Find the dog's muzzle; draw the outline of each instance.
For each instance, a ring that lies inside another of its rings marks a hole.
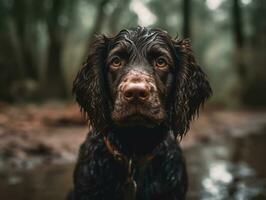
[[[142,71],[132,70],[126,74],[121,83],[119,87],[123,100],[129,103],[144,103],[149,101],[152,95],[156,90],[155,82],[153,78],[148,74]]]

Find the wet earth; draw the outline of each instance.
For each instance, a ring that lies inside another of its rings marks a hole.
[[[215,113],[203,115],[200,122],[192,125],[192,130],[185,139],[181,143],[183,147],[186,159],[189,176],[189,189],[187,199],[190,200],[266,200],[266,114],[249,114],[244,117],[243,113],[239,114]],[[28,159],[24,168],[16,168],[10,167],[3,162],[0,162],[0,200],[56,200],[65,199],[68,192],[72,187],[72,175],[76,158],[67,160],[67,162],[53,162],[49,159],[40,159],[38,156]],[[78,132],[85,129],[79,127]],[[205,127],[204,131],[200,132],[203,128],[201,127]],[[74,141],[73,138],[69,141]]]
[[[255,133],[239,137],[223,138],[215,142],[202,142],[189,148],[186,148],[184,152],[187,160],[187,165],[189,174],[190,186],[187,199],[191,200],[195,199],[210,200],[225,200],[229,199],[244,200],[253,199],[259,200],[266,199],[266,158],[265,153],[266,135],[264,131],[263,133]],[[38,167],[32,170],[28,170],[23,172],[17,172],[7,171],[1,174],[0,189],[0,199],[17,200],[17,199],[26,200],[53,200],[64,199],[67,193],[72,188],[72,180],[73,164],[58,164]]]

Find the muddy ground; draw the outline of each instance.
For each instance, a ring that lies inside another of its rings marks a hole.
[[[30,168],[43,163],[47,164],[51,163],[74,162],[77,156],[78,149],[85,137],[88,131],[88,127],[85,122],[80,113],[77,105],[67,104],[52,103],[40,105],[32,104],[16,106],[0,103],[0,169],[7,167],[22,168]],[[199,118],[193,122],[190,130],[180,143],[184,148],[188,148],[200,142],[209,142],[215,140],[219,140],[219,135],[231,135],[236,136],[254,132],[254,129],[261,129],[265,127],[266,121],[266,111],[233,110],[207,109],[201,113]]]
[[[86,136],[88,127],[82,118],[76,105],[51,103],[42,105],[26,105],[14,106],[0,103],[0,199],[17,200],[55,200],[64,199],[72,187],[72,176],[79,146]],[[191,129],[181,142],[186,159],[189,178],[189,187],[187,200],[266,200],[266,159],[265,155],[266,139],[266,110],[236,110],[214,109],[209,108],[202,112],[199,119],[192,123]]]

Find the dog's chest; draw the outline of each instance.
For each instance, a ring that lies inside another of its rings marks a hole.
[[[100,198],[107,199],[124,199],[125,192],[131,196],[131,192],[126,190],[131,190],[133,186],[128,187],[128,181],[129,177],[128,166],[116,160],[110,152],[105,148],[103,142],[98,143],[92,143],[87,146],[86,155],[84,152],[84,161],[76,171],[83,172],[78,176],[79,178],[80,186],[84,188],[83,193],[90,194],[91,199],[96,199]],[[182,173],[184,173],[182,156],[178,146],[174,150],[166,145],[160,151],[152,160],[142,165],[134,165],[132,168],[132,181],[136,182],[136,199],[140,200],[145,199],[157,199],[156,197],[167,195],[179,185],[181,181]]]

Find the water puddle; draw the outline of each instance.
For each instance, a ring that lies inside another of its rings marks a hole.
[[[258,133],[239,137],[225,137],[215,142],[207,142],[198,144],[186,149],[185,153],[189,175],[190,186],[187,200],[231,200],[261,200],[266,199],[266,157],[265,153],[266,147],[266,133]],[[65,164],[63,165],[52,165],[39,167],[32,170],[28,170],[21,172],[17,172],[6,170],[6,172],[0,174],[0,199],[17,200],[56,200],[65,199],[67,193],[72,186],[72,176],[74,164]]]
[[[200,144],[191,148],[186,151],[187,164],[190,180],[190,187],[188,195],[188,199],[216,200],[225,200],[229,199],[236,200],[245,200],[254,199],[259,200],[266,199],[266,158],[265,154],[266,134],[258,134],[248,135],[244,137],[228,138],[221,139],[219,142],[206,144]]]

